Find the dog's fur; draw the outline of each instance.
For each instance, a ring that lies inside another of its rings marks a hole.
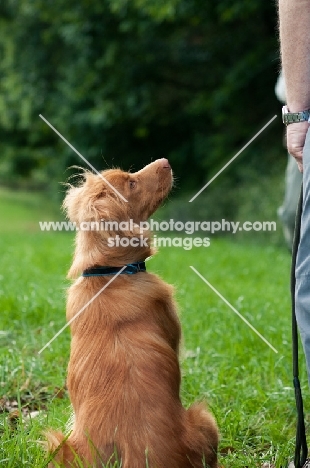
[[[133,275],[119,275],[71,324],[72,341],[67,383],[75,417],[72,433],[67,439],[58,431],[47,431],[48,449],[50,453],[58,448],[54,461],[65,467],[80,467],[74,459],[76,453],[86,466],[100,467],[102,462],[115,461],[115,452],[125,468],[188,468],[217,467],[218,432],[214,419],[207,411],[203,403],[196,403],[187,410],[182,407],[179,394],[180,388],[180,370],[178,356],[180,337],[180,326],[172,296],[172,288],[154,274],[140,272]],[[172,184],[172,172],[167,159],[160,159],[150,164],[137,173],[126,173],[118,169],[106,170],[102,174],[129,202],[124,201],[97,175],[86,173],[82,184],[69,190],[63,203],[69,219],[78,225],[83,221],[111,220],[120,222],[132,219],[137,223],[144,221],[155,211],[170,191]],[[106,238],[116,234],[102,231],[78,231],[74,258],[68,277],[74,278],[87,268],[97,266],[120,266],[145,259],[151,255],[150,241],[147,247],[108,247]],[[80,277],[69,289],[67,304],[67,319],[74,317],[98,292],[112,277]],[[137,236],[137,232],[117,232],[124,237]],[[55,467],[52,461],[48,467]]]

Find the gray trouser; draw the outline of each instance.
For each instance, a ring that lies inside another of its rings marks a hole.
[[[301,224],[301,237],[297,255],[296,272],[296,292],[295,296],[296,312],[297,321],[306,358],[308,378],[310,384],[310,133],[308,129],[303,155],[303,210]]]
[[[295,223],[295,215],[299,197],[302,178],[302,175],[299,170],[294,158],[288,155],[288,160],[286,169],[285,180],[285,190],[284,199],[282,204],[278,210],[278,215],[282,221],[284,232],[285,239],[289,248],[291,249],[292,245]]]

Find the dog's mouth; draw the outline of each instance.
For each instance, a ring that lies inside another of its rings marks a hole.
[[[168,159],[164,158],[160,159],[162,160],[158,160],[161,161],[162,167],[164,169],[170,169],[171,171],[171,167],[169,162]]]

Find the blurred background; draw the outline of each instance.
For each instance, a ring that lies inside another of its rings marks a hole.
[[[276,211],[283,197],[286,156],[282,141],[283,127],[279,116],[195,202],[184,204],[275,114],[280,115],[281,105],[275,96],[274,89],[279,71],[276,6],[273,2],[238,0],[100,0],[3,0],[1,4],[0,71],[0,183],[2,187],[44,192],[58,204],[64,193],[58,182],[65,182],[72,172],[67,167],[85,164],[39,117],[40,113],[48,120],[99,170],[114,166],[134,171],[157,158],[168,157],[175,173],[176,185],[169,213],[180,218],[233,218],[256,219],[276,219]]]

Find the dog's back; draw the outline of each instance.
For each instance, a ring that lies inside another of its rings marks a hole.
[[[73,342],[68,372],[68,386],[73,407],[78,409],[75,424],[81,434],[88,433],[91,441],[98,449],[105,462],[113,455],[115,448],[124,465],[131,468],[144,466],[147,455],[146,451],[154,450],[154,442],[161,439],[158,455],[162,454],[166,443],[173,444],[173,436],[179,438],[180,434],[175,432],[175,422],[181,408],[179,397],[180,374],[177,355],[180,333],[180,329],[171,296],[170,288],[155,276],[145,273],[137,273],[134,278],[130,276],[120,276],[115,286],[111,284],[88,312],[91,316],[91,320],[83,315],[72,323]],[[73,316],[83,305],[84,300],[92,297],[104,283],[100,278],[88,278],[70,289],[68,301],[68,309]],[[82,297],[82,303],[77,302],[77,296]],[[77,442],[73,434],[74,446]]]

